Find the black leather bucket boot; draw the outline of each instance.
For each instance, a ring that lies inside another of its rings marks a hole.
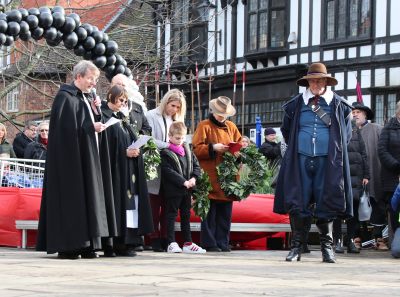
[[[335,263],[336,261],[334,252],[332,247],[333,241],[332,231],[333,227],[333,221],[323,220],[317,220],[316,224],[318,228],[320,236],[320,241],[322,256],[323,262],[330,263]]]
[[[286,256],[286,261],[300,261],[301,259],[302,246],[303,236],[304,224],[304,220],[302,217],[298,216],[290,216],[291,226],[292,232],[291,245],[291,249],[287,257]]]

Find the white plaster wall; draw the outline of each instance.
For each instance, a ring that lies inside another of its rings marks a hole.
[[[377,44],[375,47],[375,55],[381,55],[386,54],[386,44]]]
[[[290,26],[289,33],[291,32],[295,32],[297,36],[299,35],[298,20],[298,0],[291,0],[290,3]],[[292,44],[290,45],[290,49],[297,48],[298,46],[298,41],[296,44]]]
[[[355,58],[356,56],[356,52],[357,54],[356,49],[356,47],[353,47],[348,49],[348,54],[349,58]]]
[[[216,43],[215,41],[214,34],[212,33],[207,33],[208,41],[208,62],[215,62],[215,52],[217,48],[218,44],[218,40]],[[208,31],[215,31],[215,18],[218,17],[219,13],[216,8],[215,9],[210,10],[209,18],[210,20],[208,23]]]
[[[300,63],[308,63],[308,55],[309,57],[308,53],[302,53],[300,56]]]
[[[380,69],[375,69],[375,87],[381,86],[385,86],[386,74],[385,69],[383,68],[378,68]]]
[[[338,73],[336,73],[335,72],[334,77],[337,79],[338,83],[335,87],[335,90],[343,90],[344,88],[344,73],[342,72]]]
[[[400,51],[400,42],[394,42],[390,43],[390,54],[399,53]]]
[[[286,56],[282,57],[279,57],[278,60],[278,64],[279,66],[286,65]]]
[[[304,0],[303,2],[302,0],[301,13],[301,39],[300,46],[303,47],[307,47],[309,43],[309,0]]]
[[[169,63],[171,54],[170,53],[170,37],[171,39],[170,35],[171,31],[170,30],[170,24],[168,21],[165,25],[165,40],[166,44],[164,45],[165,47],[165,67],[170,66],[168,65]]]
[[[337,58],[338,60],[346,58],[345,57],[345,50],[343,49],[338,49],[336,55],[337,53]]]
[[[360,81],[361,79],[360,85],[361,83],[361,88],[367,88],[371,87],[371,70],[362,70],[361,72],[361,76]]]
[[[361,46],[360,49],[360,56],[362,57],[371,56],[372,49],[373,48],[369,45],[365,46]]]
[[[323,57],[324,61],[328,61],[333,60],[334,55],[334,51],[332,50],[328,50],[323,52]]]
[[[217,51],[217,61],[221,61],[224,60],[224,48],[225,46],[224,41],[224,37],[225,33],[224,26],[225,15],[223,11],[224,10],[218,10],[217,23],[218,23],[217,30],[221,30],[221,45],[219,45],[219,42],[217,37],[217,43],[218,45],[216,45]],[[224,72],[219,72],[218,70],[218,73],[222,73]]]
[[[312,37],[312,45],[318,45],[322,42],[320,42],[321,28],[321,0],[314,0],[313,3],[313,18]]]
[[[320,57],[320,52],[313,52],[312,55],[312,62],[319,62],[321,60]]]
[[[387,16],[386,18],[387,8],[387,0],[376,0],[376,16],[375,31],[376,37],[382,37],[386,36],[386,24]],[[398,0],[395,2],[399,2]]]
[[[290,55],[289,60],[289,64],[297,64],[297,55]]]
[[[231,31],[232,23],[232,7],[233,6],[229,5],[227,7],[227,42],[226,46],[227,48],[226,55],[226,59],[230,59],[231,57],[231,41],[232,29]],[[224,36],[223,34],[222,36]]]
[[[400,67],[389,68],[389,83],[391,86],[396,85],[400,85]]]
[[[356,78],[357,72],[353,71],[349,71],[347,74],[347,89],[355,89],[356,87],[357,79],[359,78]]]
[[[389,0],[387,1],[391,1],[390,21],[390,35],[396,35],[400,34],[400,20],[399,16],[400,6],[400,1],[398,0]]]
[[[237,57],[243,57],[244,55],[244,50],[246,46],[245,34],[244,29],[246,25],[245,24],[245,19],[244,15],[245,11],[246,8],[244,6],[241,1],[238,2],[237,17]]]

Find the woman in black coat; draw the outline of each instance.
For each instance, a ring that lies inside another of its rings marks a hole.
[[[367,185],[370,178],[370,174],[365,144],[359,129],[353,126],[352,137],[347,148],[349,159],[351,181],[353,196],[353,208],[354,216],[346,220],[347,228],[347,249],[348,253],[360,253],[359,249],[354,245],[354,239],[360,227],[360,223],[358,219],[358,210],[359,200],[363,190],[363,187]],[[334,221],[335,253],[344,253],[341,240],[342,236],[341,231],[341,224],[342,220],[339,218]]]
[[[399,183],[400,167],[400,103],[398,102],[396,106],[396,116],[390,119],[383,129],[378,142],[378,153],[381,164],[381,172],[382,188],[384,192],[384,199],[390,218],[389,222],[392,231],[394,232],[399,225],[398,218],[399,220],[399,214],[394,212],[390,206],[390,201],[396,188]]]

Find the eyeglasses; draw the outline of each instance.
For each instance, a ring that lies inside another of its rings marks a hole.
[[[41,133],[50,131],[47,129],[40,129],[40,131]]]
[[[127,100],[122,99],[118,99],[120,103],[121,102],[123,104],[127,104]]]
[[[29,130],[35,133],[37,132],[37,129],[35,128],[30,128]]]

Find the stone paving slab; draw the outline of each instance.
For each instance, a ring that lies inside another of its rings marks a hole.
[[[338,264],[322,264],[320,252],[315,250],[310,254],[303,255],[300,262],[284,262],[287,251],[233,251],[229,253],[208,253],[204,255],[173,254],[148,252],[139,253],[135,258],[108,258],[69,260],[58,260],[56,256],[33,251],[8,248],[0,248],[0,296],[18,297],[23,296],[154,296],[279,296],[398,296],[400,291],[400,277],[399,260],[393,259],[388,252],[364,250],[358,255],[338,255]]]

